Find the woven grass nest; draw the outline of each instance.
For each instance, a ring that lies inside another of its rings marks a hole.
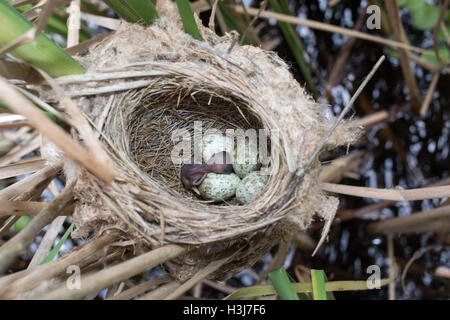
[[[169,271],[180,280],[185,280],[212,261],[229,257],[226,263],[209,278],[224,279],[252,265],[283,237],[307,228],[315,215],[328,220],[333,217],[339,200],[323,193],[319,186],[320,163],[317,158],[308,169],[298,185],[291,185],[297,168],[301,168],[331,126],[333,117],[325,117],[324,107],[314,102],[292,76],[287,65],[274,53],[251,46],[232,46],[233,38],[230,34],[220,37],[197,21],[204,41],[197,41],[185,33],[176,9],[169,3],[164,2],[158,9],[162,17],[149,27],[123,23],[117,31],[76,58],[88,69],[86,75],[61,77],[58,81],[77,103],[100,133],[100,138],[113,161],[118,177],[112,184],[105,185],[88,172],[70,161],[65,159],[65,173],[68,178],[76,180],[75,194],[76,206],[73,216],[77,228],[71,236],[86,238],[98,235],[109,230],[120,232],[122,239],[131,243],[142,252],[170,243],[189,245],[192,251],[168,263]],[[170,156],[174,143],[170,134],[176,129],[186,129],[193,133],[194,121],[202,121],[204,129],[262,128],[279,131],[280,143],[270,144],[271,163],[279,162],[277,173],[271,175],[267,187],[255,201],[247,205],[240,205],[232,201],[225,203],[208,203],[183,188],[179,177],[181,165],[173,164]],[[342,122],[327,143],[327,149],[354,142],[358,135],[353,122]],[[46,153],[50,161],[55,157],[53,153]]]

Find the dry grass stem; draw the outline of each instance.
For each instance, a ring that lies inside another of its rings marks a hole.
[[[129,300],[139,295],[140,295],[154,287],[169,281],[172,279],[169,275],[166,275],[161,277],[147,281],[126,290],[117,295],[112,296],[105,300]]]
[[[299,18],[288,15],[265,11],[261,12],[260,17],[270,19],[275,19],[279,21],[285,22],[298,25],[304,25],[313,29],[335,33],[339,33],[345,35],[383,44],[395,48],[401,48],[421,53],[425,52],[427,50],[400,42],[386,39],[365,33],[320,22],[312,20]],[[259,10],[255,8],[247,8],[248,13],[253,16],[257,15]],[[243,13],[243,9],[237,5],[231,5],[230,7],[235,11],[239,13]]]
[[[371,223],[368,229],[371,233],[376,234],[405,233],[445,232],[450,230],[450,206],[449,205],[422,212],[413,213],[407,216],[393,218],[378,222]]]
[[[19,162],[5,166],[0,166],[0,179],[4,179],[21,175],[32,173],[42,169],[46,167],[47,165],[45,160],[39,158],[37,159],[27,160]]]
[[[29,121],[31,126],[32,126],[45,135],[63,151],[64,151],[69,158],[84,167],[95,175],[100,179],[108,183],[114,179],[114,175],[108,167],[103,167],[103,163],[99,163],[90,155],[61,128],[54,123],[37,109],[26,99],[7,83],[8,82],[0,76],[0,96],[5,104],[7,104],[10,109],[25,116]]]
[[[151,267],[172,259],[187,251],[182,247],[174,245],[167,245],[131,259],[93,274],[84,277],[82,287],[78,290],[70,290],[64,285],[50,292],[36,298],[48,300],[73,299],[79,299],[92,292],[98,291],[110,285],[127,279],[142,272]]]
[[[73,184],[66,186],[62,192],[38,214],[35,218],[30,221],[26,227],[0,247],[0,274],[6,272],[9,265],[20,253],[21,251],[25,249],[27,245],[33,241],[36,235],[38,235],[42,228],[51,222],[73,198]]]
[[[352,186],[328,183],[322,183],[322,189],[329,192],[349,195],[359,197],[399,201],[408,201],[429,199],[438,198],[450,197],[450,186],[444,186],[421,188],[407,190],[399,189],[382,189]]]

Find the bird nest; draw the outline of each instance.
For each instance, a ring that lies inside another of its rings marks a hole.
[[[315,158],[298,184],[293,185],[296,169],[302,168],[330,127],[333,119],[324,115],[324,107],[315,103],[292,76],[287,65],[274,53],[256,47],[235,45],[231,34],[221,37],[198,23],[204,41],[197,41],[184,32],[180,18],[170,4],[163,4],[170,7],[157,8],[162,17],[150,27],[122,23],[119,30],[76,58],[88,69],[85,75],[63,77],[58,80],[98,130],[100,138],[113,161],[118,176],[111,184],[105,185],[88,172],[69,160],[65,160],[65,175],[76,180],[75,194],[76,206],[73,216],[76,226],[75,237],[86,237],[112,229],[119,231],[124,238],[143,250],[150,250],[169,243],[191,246],[189,253],[172,261],[168,267],[179,280],[187,279],[210,262],[229,257],[226,263],[210,277],[222,279],[252,265],[283,237],[307,228],[315,215],[327,219],[333,218],[338,202],[336,198],[323,194],[319,186],[320,162]],[[172,139],[176,130],[184,130],[194,136],[195,126],[201,122],[203,133],[208,129],[264,129],[277,135],[279,139],[270,139],[269,166],[273,170],[265,190],[253,203],[241,205],[233,201],[214,203],[200,199],[182,186],[179,176],[181,164],[174,162],[171,156],[176,142]],[[327,142],[327,148],[353,142],[357,135],[351,122],[341,124]]]

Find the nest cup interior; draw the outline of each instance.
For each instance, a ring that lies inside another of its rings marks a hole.
[[[122,98],[116,109],[120,113],[119,122],[123,128],[124,140],[122,141],[125,153],[133,163],[166,191],[174,196],[203,201],[190,191],[186,190],[183,186],[180,179],[180,170],[183,163],[174,163],[172,156],[175,145],[180,142],[180,137],[176,130],[185,130],[189,133],[192,156],[194,151],[194,124],[201,126],[202,134],[207,133],[209,129],[216,129],[225,135],[227,129],[253,129],[257,130],[263,127],[261,119],[253,112],[249,108],[248,104],[240,98],[225,90],[221,90],[204,87],[198,88],[182,88],[179,83],[164,82],[157,85],[159,90],[146,89],[137,91]],[[226,203],[237,204],[234,200]]]

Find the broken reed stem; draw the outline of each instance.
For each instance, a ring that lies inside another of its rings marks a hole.
[[[180,283],[176,281],[172,281],[144,295],[137,300],[161,300],[168,296],[168,295],[182,285]]]
[[[49,166],[45,168],[40,170],[33,174],[15,183],[0,191],[0,200],[11,200],[24,193],[28,193],[35,188],[40,184],[46,180],[50,178],[55,176],[62,168],[58,165],[56,166]]]
[[[53,142],[72,160],[88,170],[98,178],[106,183],[110,183],[116,176],[103,166],[103,163],[99,163],[96,158],[87,152],[79,143],[74,140],[61,128],[52,122],[49,118],[44,115],[36,108],[21,94],[16,90],[2,77],[0,77],[0,96],[3,102],[12,110],[25,116],[33,127],[47,137]]]
[[[74,183],[71,183],[65,187],[63,191],[50,203],[33,219],[30,222],[27,226],[12,238],[0,247],[0,274],[5,272],[14,259],[32,242],[37,234],[58,215],[61,210],[73,199],[73,193]]]
[[[450,206],[444,206],[426,211],[414,213],[409,215],[372,223],[368,226],[368,231],[373,234],[407,233],[439,232],[444,232],[450,230]]]
[[[326,183],[322,183],[321,186],[324,191],[341,194],[344,194],[352,196],[368,198],[389,200],[398,201],[404,201],[423,200],[428,199],[450,197],[450,186],[429,187],[405,190],[393,189],[381,189],[364,187],[360,187],[338,184]]]
[[[33,297],[33,298],[49,300],[72,299],[79,299],[84,297],[88,294],[97,291],[97,292],[110,285],[127,279],[140,273],[147,269],[170,260],[187,251],[187,249],[183,247],[175,245],[168,245],[154,250],[114,266],[102,270],[96,273],[86,276],[82,279],[81,288],[78,290],[70,290],[64,285],[48,293],[38,297]]]
[[[57,81],[50,77],[48,74],[41,70],[38,71],[50,85],[61,103],[62,106],[69,116],[70,116],[72,124],[77,130],[81,138],[85,143],[91,155],[99,166],[103,167],[103,171],[110,177],[114,178],[116,174],[113,167],[112,163],[103,146],[97,138],[92,128],[77,106],[59,85]]]
[[[437,72],[434,72],[432,80],[429,88],[427,92],[421,107],[420,110],[420,116],[424,117],[426,114],[428,110],[432,100],[433,94],[436,88],[440,75],[440,71],[435,71]]]
[[[69,13],[69,17],[67,20],[68,33],[67,36],[67,47],[71,47],[78,44],[79,42],[80,19],[81,12],[80,11],[80,0],[72,0],[68,9]]]
[[[420,95],[419,90],[417,83],[410,61],[407,50],[402,48],[401,47],[398,51],[399,58],[404,79],[409,90],[411,105],[415,113],[418,114],[419,112]],[[384,3],[387,10],[396,40],[403,43],[407,43],[406,37],[400,17],[399,11],[399,7],[397,1],[388,1]]]
[[[169,275],[164,275],[164,276],[144,282],[131,288],[124,291],[117,295],[109,297],[105,300],[129,300],[149,290],[153,287],[161,284],[167,282],[172,279]]]
[[[68,267],[75,264],[81,268],[84,266],[96,261],[106,255],[105,251],[110,243],[116,239],[116,235],[112,234],[105,234],[75,249],[68,254],[54,261],[25,270],[0,278],[0,299],[10,299],[28,291],[35,287],[44,281],[51,279],[65,272]]]
[[[409,45],[401,42],[390,40],[375,36],[362,32],[332,25],[308,19],[303,19],[288,15],[265,11],[260,12],[260,18],[272,19],[297,25],[303,25],[315,29],[328,32],[344,34],[350,37],[354,37],[374,42],[381,43],[381,44],[396,48],[401,48],[422,53],[426,52],[426,50],[421,48]],[[243,9],[238,5],[229,5],[236,13],[243,13]],[[253,16],[257,15],[259,10],[255,8],[247,8],[248,13]]]
[[[54,219],[43,237],[28,266],[27,269],[29,269],[35,266],[40,264],[48,255],[64,223],[67,217],[63,216],[59,216]]]
[[[47,206],[47,202],[27,201],[10,201],[0,200],[0,217],[15,216],[34,216],[36,215]],[[72,215],[74,208],[73,206],[67,206],[64,210],[60,212],[60,216],[68,216]]]
[[[300,180],[321,151],[331,135],[337,127],[347,113],[351,108],[356,100],[367,84],[371,79],[381,64],[385,59],[384,55],[379,58],[377,62],[353,95],[351,99],[345,107],[340,114],[338,118],[336,118],[333,124],[326,134],[317,145],[314,151],[303,166],[297,170],[296,185],[299,181]]]

